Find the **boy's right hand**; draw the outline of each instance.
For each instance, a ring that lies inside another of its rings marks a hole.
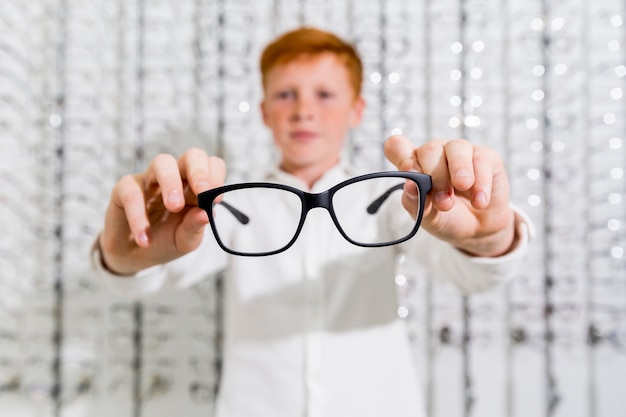
[[[200,245],[208,218],[206,212],[197,206],[197,193],[223,185],[226,173],[225,162],[219,158],[209,156],[202,150],[193,148],[186,151],[177,161],[173,156],[165,154],[156,156],[150,163],[145,172],[122,177],[114,188],[106,211],[104,228],[99,237],[99,242],[103,263],[111,272],[121,275],[129,275],[151,266],[168,262],[194,250]]]

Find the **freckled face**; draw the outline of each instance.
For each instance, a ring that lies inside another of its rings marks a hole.
[[[274,67],[267,74],[265,88],[265,96],[261,105],[264,122],[272,131],[275,143],[281,152],[282,158],[281,166],[285,171],[295,173],[303,169],[323,172],[336,164],[339,160],[342,149],[349,130],[360,122],[364,105],[362,98],[357,98],[350,82],[348,72],[344,65],[333,54],[323,54],[313,58],[304,58]]]

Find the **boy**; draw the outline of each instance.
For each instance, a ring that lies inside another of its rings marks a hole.
[[[327,217],[309,214],[297,242],[285,252],[269,257],[244,257],[228,255],[219,248],[207,227],[207,213],[196,206],[196,194],[222,185],[226,176],[225,162],[193,148],[177,159],[165,154],[154,158],[145,172],[124,177],[115,185],[95,252],[102,279],[121,293],[138,296],[173,288],[186,288],[214,272],[225,271],[225,307],[223,372],[217,404],[217,416],[418,416],[423,414],[419,388],[402,322],[398,319],[392,270],[398,247],[362,248],[341,240]],[[484,290],[500,282],[522,252],[527,239],[524,219],[510,207],[508,181],[501,159],[492,151],[464,140],[432,141],[416,149],[406,138],[395,136],[385,141],[385,155],[401,171],[418,171],[432,176],[432,190],[427,197],[420,233],[402,245],[402,250],[416,257],[432,273],[453,281],[464,291]],[[361,97],[362,63],[353,47],[330,33],[306,27],[280,36],[265,49],[261,59],[264,95],[261,105],[264,123],[270,128],[281,157],[279,166],[269,171],[264,180],[318,193],[356,175],[340,158],[348,131],[360,122],[365,104]],[[415,218],[418,201],[416,186],[404,186],[402,201],[405,209]]]

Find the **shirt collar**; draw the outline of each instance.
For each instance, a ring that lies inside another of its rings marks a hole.
[[[315,183],[310,191],[315,192],[324,191],[342,181],[354,175],[354,169],[344,161],[340,161],[339,163],[324,173],[322,177]],[[275,166],[268,172],[266,177],[269,181],[288,185],[303,190],[307,190],[307,185],[300,179],[282,170],[279,166]]]

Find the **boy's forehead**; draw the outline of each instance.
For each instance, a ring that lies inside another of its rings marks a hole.
[[[286,72],[293,73],[321,71],[332,68],[332,72],[323,72],[324,77],[331,78],[338,80],[344,80],[349,83],[349,78],[348,69],[344,62],[336,55],[328,52],[317,54],[304,54],[298,55],[292,59],[287,60],[276,64],[270,68],[266,77],[266,82],[277,81],[282,80]],[[272,76],[279,72],[281,77]]]
[[[303,67],[308,68],[316,66],[334,64],[339,64],[345,67],[336,54],[328,52],[314,54],[304,53],[276,63],[270,70],[271,71],[277,68],[294,67]]]

